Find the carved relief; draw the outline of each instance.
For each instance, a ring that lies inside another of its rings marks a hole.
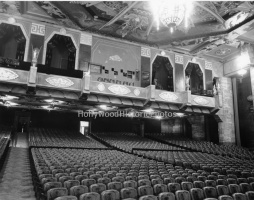
[[[175,54],[175,63],[182,64],[183,64],[183,56],[182,56]]]
[[[64,88],[72,86],[74,83],[69,79],[62,77],[50,77],[46,79],[46,83],[47,82],[51,85],[55,86],[56,87]]]
[[[44,36],[45,34],[45,25],[40,24],[32,23],[31,29],[31,33],[33,34],[40,35]]]
[[[104,91],[105,89],[105,88],[104,84],[100,83],[97,87],[99,91]]]
[[[141,47],[141,56],[147,57],[150,58],[151,56],[151,52],[149,48]]]
[[[17,78],[18,76],[16,73],[11,70],[2,68],[0,68],[0,80],[12,80]]]
[[[83,34],[82,32],[80,39],[80,43],[86,45],[91,46],[92,44],[92,35]]]
[[[207,99],[200,97],[196,97],[193,101],[200,105],[205,105],[209,104],[209,101]]]
[[[174,101],[179,98],[178,97],[178,96],[172,93],[168,92],[163,92],[159,94],[160,98],[164,99],[162,100],[170,101]]]
[[[130,89],[124,86],[118,85],[112,85],[107,88],[112,92],[112,93],[120,95],[125,95],[131,92]]]
[[[134,95],[137,96],[141,95],[140,94],[140,90],[139,89],[135,89],[134,91]]]

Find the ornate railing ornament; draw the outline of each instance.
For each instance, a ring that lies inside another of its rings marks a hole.
[[[38,58],[41,48],[40,46],[40,49],[36,47],[37,48],[33,48],[33,45],[32,47],[32,61],[33,67],[36,67],[37,66]]]
[[[185,83],[186,91],[189,91],[190,89],[190,84],[189,83],[190,79],[190,75],[186,75],[185,78]]]

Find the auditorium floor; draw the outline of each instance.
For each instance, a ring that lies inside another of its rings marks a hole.
[[[26,148],[21,148],[14,147],[10,148],[2,171],[0,175],[0,200],[35,200],[35,194],[33,188],[31,170],[30,172],[29,155],[29,150]]]

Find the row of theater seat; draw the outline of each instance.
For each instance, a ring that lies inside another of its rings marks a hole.
[[[147,135],[149,135],[155,138],[156,137],[169,143],[170,144],[176,145],[194,150],[199,151],[206,153],[212,153],[216,155],[227,155],[233,157],[243,158],[248,159],[254,159],[254,154],[246,149],[245,148],[234,145],[218,145],[211,142],[203,141],[197,141],[191,140],[187,138],[181,137],[173,137],[169,136],[166,134],[156,134],[152,133],[148,134],[147,132]]]
[[[86,137],[74,131],[70,131],[54,129],[38,128],[33,128],[30,130],[29,145],[31,146],[35,146],[56,147],[65,147],[86,148],[106,148],[104,145],[92,139],[93,138]]]
[[[37,174],[39,178],[38,182],[44,186],[44,193],[47,193],[48,199],[53,199],[60,194],[64,196],[67,194],[78,197],[83,200],[92,199],[96,200],[100,198],[105,199],[125,199],[129,198],[154,199],[168,199],[189,200],[187,199],[197,200],[214,197],[214,198],[225,199],[227,194],[227,199],[237,199],[239,196],[251,199],[253,194],[253,178],[249,177],[245,179],[247,183],[241,182],[242,180],[232,175],[225,176],[221,175],[217,172],[207,172],[204,170],[195,170],[182,167],[155,161],[117,151],[108,150],[108,151],[91,150],[57,149],[40,149],[32,149],[33,157]],[[240,182],[237,182],[227,185],[230,178]],[[214,182],[219,184],[214,186]]]
[[[10,141],[11,129],[10,127],[6,126],[0,126],[0,170],[1,170],[4,163],[4,162],[6,155],[7,149]]]

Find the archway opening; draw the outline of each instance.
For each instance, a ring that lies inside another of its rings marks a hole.
[[[24,59],[25,49],[26,43],[26,39],[20,27],[15,25],[5,23],[1,23],[0,26],[0,57],[11,59],[16,59],[20,62],[22,62]]]
[[[192,94],[201,95],[204,93],[203,82],[203,73],[199,65],[195,63],[188,63],[187,68],[186,66],[185,73],[185,74],[187,80],[189,76],[189,89],[190,89]]]
[[[48,43],[47,46],[46,60],[45,65],[49,67],[68,70],[73,70],[75,69],[75,65],[76,49],[70,37],[61,35],[55,34]]]
[[[152,84],[155,85],[155,88],[161,90],[174,91],[173,71],[173,68],[168,58],[166,57],[161,56],[157,56],[152,65]]]

